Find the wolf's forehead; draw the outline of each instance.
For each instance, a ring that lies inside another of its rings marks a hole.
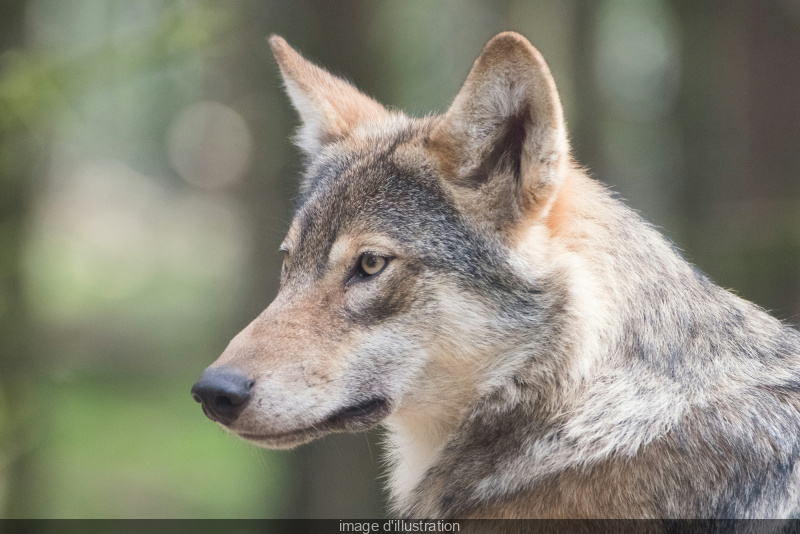
[[[322,175],[296,213],[289,236],[295,255],[294,263],[303,264],[305,269],[320,276],[325,272],[331,250],[339,238],[346,235],[357,240],[359,235],[383,235],[398,243],[404,252],[413,256],[428,268],[460,277],[468,284],[499,288],[507,287],[513,275],[506,267],[504,249],[484,232],[478,231],[462,214],[432,163],[402,144],[385,151],[367,154],[342,154],[340,161],[328,162],[328,167],[337,169],[329,175]]]
[[[399,169],[389,160],[365,160],[350,165],[335,175],[320,179],[317,185],[297,211],[293,225],[299,241],[306,241],[313,235],[327,234],[332,237],[345,230],[366,230],[379,231],[385,227],[391,228],[396,227],[413,212],[417,219],[426,217],[426,212],[417,208],[425,198],[430,198],[430,183],[418,176],[412,176],[407,170]]]
[[[368,188],[384,185],[394,176],[399,174],[412,175],[431,165],[429,154],[425,148],[428,131],[427,122],[422,120],[412,121],[406,120],[379,127],[365,129],[329,147],[316,157],[308,167],[303,186],[305,195],[300,204],[318,190],[326,190],[339,187],[343,184]]]
[[[424,140],[419,130],[410,128],[391,135],[372,135],[358,142],[344,143],[337,149],[321,155],[309,169],[296,215],[297,222],[302,226],[324,220],[329,227],[338,228],[343,223],[380,215],[375,211],[388,210],[381,219],[399,210],[414,209],[423,200],[429,203],[433,197],[441,199],[440,186],[433,163],[423,146]]]
[[[384,234],[399,240],[412,238],[411,226],[418,226],[426,219],[435,218],[442,219],[439,212],[450,209],[440,187],[436,174],[416,147],[397,142],[392,144],[381,142],[372,147],[365,147],[323,155],[313,166],[307,179],[311,181],[311,185],[301,199],[287,238],[288,245],[296,251],[298,260],[310,261],[321,265],[338,238],[345,234]]]

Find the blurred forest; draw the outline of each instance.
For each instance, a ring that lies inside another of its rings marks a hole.
[[[3,0],[0,4],[0,516],[41,518],[168,517],[381,517],[387,512],[380,480],[380,434],[333,436],[290,452],[260,451],[225,434],[204,417],[188,393],[195,378],[219,355],[230,339],[268,304],[276,291],[281,258],[276,250],[288,226],[300,168],[299,152],[288,141],[297,122],[264,39],[274,32],[283,36],[297,49],[385,103],[417,115],[445,110],[487,39],[509,28],[525,34],[547,58],[562,96],[576,158],[656,224],[713,280],[796,324],[800,308],[800,0],[444,0],[440,1],[182,0]]]

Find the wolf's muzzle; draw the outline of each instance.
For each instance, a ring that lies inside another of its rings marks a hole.
[[[190,390],[195,402],[201,403],[203,410],[208,418],[228,426],[236,420],[251,397],[252,387],[256,381],[249,379],[240,369],[233,367],[208,368]]]

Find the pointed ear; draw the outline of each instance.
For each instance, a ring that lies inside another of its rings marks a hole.
[[[386,109],[374,100],[364,95],[347,82],[334,76],[303,58],[300,54],[290,47],[283,38],[273,35],[269,40],[270,46],[280,68],[287,92],[302,121],[302,125],[296,138],[297,145],[309,156],[313,156],[321,147],[344,137],[354,128],[361,124],[380,121],[388,115]]]
[[[569,162],[569,150],[562,109],[553,78],[541,54],[520,34],[506,32],[493,37],[474,64],[465,83],[449,109],[431,134],[431,145],[440,162],[446,179],[452,183],[457,194],[472,208],[480,210],[482,216],[498,226],[504,226],[523,217],[540,217],[546,215],[555,198]]]

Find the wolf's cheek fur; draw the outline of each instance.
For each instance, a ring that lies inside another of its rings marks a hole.
[[[302,289],[288,282],[273,303],[232,341],[213,367],[228,366],[242,370],[255,383],[250,401],[230,429],[248,439],[273,448],[291,447],[332,431],[351,431],[364,430],[379,422],[402,401],[405,391],[413,387],[427,361],[426,348],[437,331],[432,317],[430,332],[409,326],[415,322],[407,318],[428,314],[430,290],[426,290],[420,265],[395,260],[386,273],[345,288],[338,273],[334,273],[324,281]],[[356,412],[363,408],[365,417]]]
[[[263,435],[282,434],[315,425],[335,411],[346,395],[331,385],[341,382],[349,347],[358,343],[358,339],[333,315],[325,312],[323,296],[295,298],[297,294],[285,289],[268,308],[246,328],[234,338],[214,366],[228,366],[240,369],[255,382],[252,398],[232,428],[236,432]],[[330,330],[338,332],[334,339],[323,334]]]
[[[354,325],[365,326],[376,325],[405,312],[413,305],[415,300],[425,300],[424,292],[418,291],[420,284],[419,277],[422,271],[422,267],[416,263],[393,259],[383,272],[372,278],[367,278],[347,286],[345,291],[343,308],[346,319]]]

